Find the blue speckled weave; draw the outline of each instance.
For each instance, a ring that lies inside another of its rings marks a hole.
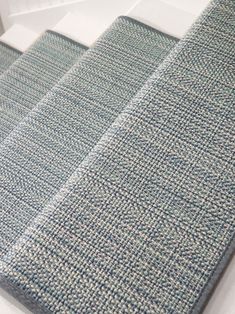
[[[1,284],[12,293],[16,293],[18,298],[35,306],[35,312],[66,313],[149,313],[186,314],[200,312],[208,289],[208,284],[220,265],[223,257],[228,256],[234,241],[235,225],[233,178],[234,170],[234,56],[234,26],[235,4],[233,0],[215,0],[129,105],[118,117],[111,127],[53,200],[49,204],[1,263]]]
[[[8,45],[3,42],[0,41],[0,75],[11,65],[14,63],[21,54],[21,52],[20,51],[15,49]]]
[[[121,111],[153,72],[175,44],[176,40],[164,34],[125,17],[120,17],[110,28],[71,70],[31,112],[26,118],[5,140],[0,147],[0,175],[2,179],[0,185],[0,206],[1,210],[0,229],[0,257],[22,233],[31,220],[43,207],[65,182],[96,143]]]
[[[14,128],[47,93],[72,66],[87,49],[78,43],[72,40],[52,31],[47,31],[23,54],[17,59],[11,67],[0,76],[0,143]]]

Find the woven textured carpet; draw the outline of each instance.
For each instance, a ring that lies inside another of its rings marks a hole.
[[[51,31],[47,31],[30,47],[28,51],[21,56],[8,70],[4,72],[0,78],[0,143],[11,131],[43,97],[52,87],[63,76],[85,51],[85,47],[61,35]]]
[[[1,263],[1,284],[20,299],[35,305],[38,312],[70,313],[199,313],[210,290],[232,251],[234,242],[235,224],[233,179],[234,127],[234,36],[235,32],[234,25],[235,5],[233,0],[212,1],[206,11],[125,110],[121,113],[112,126],[80,166],[64,187],[45,209]]]
[[[72,69],[31,112],[25,120],[5,139],[0,148],[0,175],[2,179],[0,185],[0,206],[1,210],[0,229],[0,256],[18,238],[30,221],[43,207],[64,183],[114,120],[120,112],[153,72],[174,45],[176,40],[144,25],[138,23],[128,18],[120,17],[98,41],[80,60]]]
[[[12,65],[21,54],[21,53],[19,50],[15,49],[8,45],[3,42],[0,41],[0,75],[11,65]]]

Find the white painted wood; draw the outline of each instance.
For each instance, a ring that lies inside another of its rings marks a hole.
[[[204,314],[235,314],[235,255],[229,264],[224,274],[218,284],[211,298],[210,299],[208,304],[203,313]]]
[[[0,14],[2,18],[4,28],[7,29],[11,26],[16,23],[23,25],[32,29],[36,31],[43,31],[47,28],[51,28],[53,26],[68,12],[75,9],[80,3],[87,0],[0,0]]]
[[[66,15],[53,29],[54,30],[74,39],[87,46],[91,46],[96,40],[118,16],[126,14],[129,9],[137,0],[121,0],[112,3],[112,1],[108,0],[89,0],[85,2],[80,4],[79,9],[74,11]]]
[[[0,41],[4,42],[9,45],[16,49],[17,49],[23,52],[27,50],[29,46],[33,44],[38,37],[39,35],[38,33],[31,30],[21,25],[17,24],[16,24],[11,27],[1,36],[0,37]]]
[[[129,16],[149,25],[166,33],[181,39],[209,2],[209,0],[168,0],[141,0],[136,6],[132,7],[128,13],[128,17]]]
[[[24,307],[24,306],[2,289],[0,287],[0,313],[3,314],[30,314],[31,312]]]

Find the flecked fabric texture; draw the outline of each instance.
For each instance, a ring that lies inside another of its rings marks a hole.
[[[60,79],[71,67],[86,50],[87,48],[72,40],[52,31],[47,31],[20,57],[14,63],[10,68],[1,75],[0,80],[0,143],[14,128]]]
[[[17,128],[5,140],[0,148],[1,177],[0,194],[1,217],[0,222],[0,256],[18,238],[30,221],[46,204],[73,172],[117,116],[157,67],[175,43],[175,39],[128,18],[120,17],[110,28],[67,74],[35,108]]]
[[[235,224],[233,176],[234,172],[234,65],[234,21],[235,7],[233,0],[214,1],[134,99],[120,115],[63,188],[39,216],[10,253],[4,258],[5,262],[1,264],[1,283],[11,291],[18,290],[33,304],[52,313],[198,313],[201,309],[200,300],[207,288],[209,282],[234,238]]]
[[[0,75],[10,66],[14,63],[21,54],[22,53],[18,50],[0,41]]]

